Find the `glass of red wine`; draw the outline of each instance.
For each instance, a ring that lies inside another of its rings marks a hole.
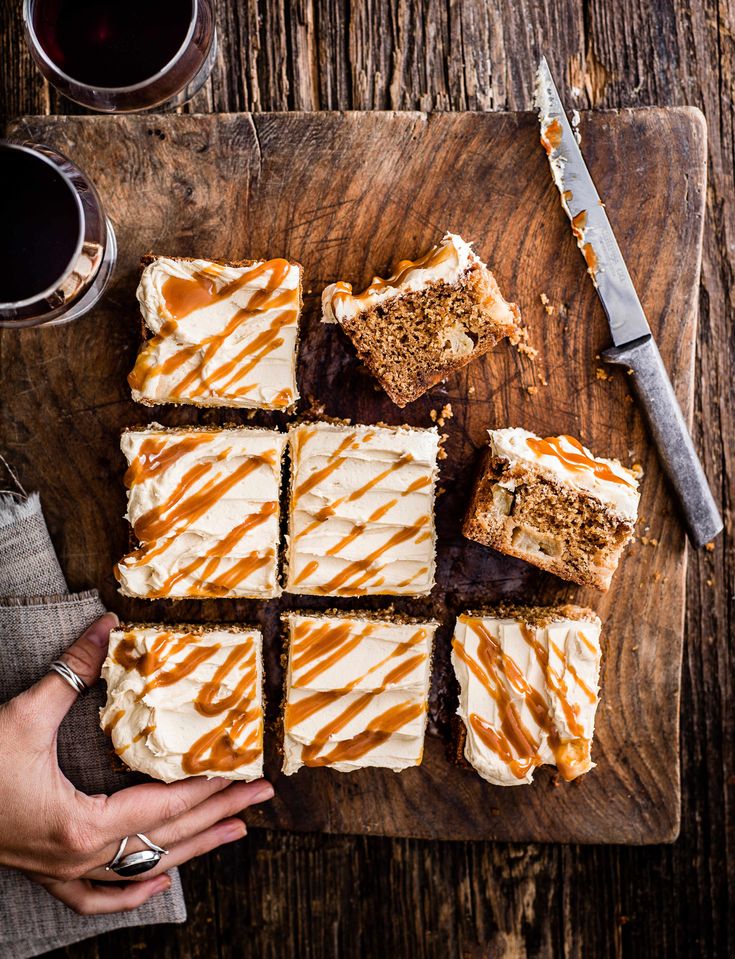
[[[69,99],[94,110],[110,113],[174,108],[191,99],[207,79],[213,67],[217,47],[213,0],[24,0],[24,22],[26,35],[33,57],[44,76]]]
[[[0,183],[4,184],[0,205],[3,227],[0,233],[0,327],[21,328],[67,322],[82,316],[100,299],[112,275],[117,251],[115,236],[93,184],[67,157],[43,145],[0,141]]]

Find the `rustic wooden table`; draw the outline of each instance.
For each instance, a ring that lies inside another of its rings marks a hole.
[[[191,112],[345,109],[527,110],[531,103],[534,64],[541,51],[549,58],[568,104],[579,108],[693,104],[707,115],[710,142],[706,232],[701,290],[695,439],[727,523],[714,551],[691,556],[682,697],[682,831],[675,845],[643,848],[444,843],[256,832],[246,842],[187,866],[183,875],[191,917],[186,927],[122,932],[57,953],[76,957],[347,956],[467,957],[572,956],[726,956],[735,942],[734,871],[727,858],[735,840],[732,811],[735,776],[732,645],[735,592],[732,473],[735,432],[735,341],[733,330],[735,287],[734,121],[735,9],[726,2],[563,0],[541,5],[529,0],[467,0],[451,3],[372,0],[368,3],[234,0],[219,3],[220,54],[211,80],[187,109]],[[23,45],[19,0],[0,0],[0,124],[22,114],[59,114],[80,112],[43,83]]]

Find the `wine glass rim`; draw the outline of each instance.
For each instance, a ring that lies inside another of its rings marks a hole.
[[[84,213],[80,197],[71,180],[66,173],[55,164],[52,160],[30,144],[19,143],[4,139],[0,139],[0,150],[9,149],[22,151],[45,163],[63,180],[74,199],[78,215],[78,235],[74,251],[62,273],[43,291],[21,300],[6,302],[0,301],[0,310],[7,309],[15,309],[30,306],[54,294],[70,275],[77,263],[82,250],[84,239]]]
[[[199,0],[190,0],[191,6],[191,16],[188,31],[181,45],[172,58],[160,69],[154,74],[143,80],[131,85],[111,87],[91,84],[76,79],[65,72],[50,58],[38,37],[33,23],[32,8],[36,0],[24,0],[23,7],[23,17],[24,25],[36,53],[57,77],[73,85],[79,89],[87,91],[95,91],[113,94],[133,93],[143,89],[161,78],[176,65],[189,47],[196,27],[199,4]]]

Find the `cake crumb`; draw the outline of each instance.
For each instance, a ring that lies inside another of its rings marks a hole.
[[[438,415],[432,417],[441,428],[445,425],[446,420],[450,419],[454,416],[451,403],[446,403]],[[436,413],[436,410],[431,412]]]
[[[530,345],[528,342],[519,342],[517,345],[517,349],[519,353],[527,356],[532,359],[535,359],[538,355],[538,350]]]
[[[436,422],[437,418],[437,410],[435,409],[431,409],[429,414],[432,421],[432,422]]]
[[[542,304],[547,315],[554,315],[555,311],[554,306],[550,302],[549,297],[544,293],[540,293],[540,300]]]
[[[706,544],[705,545],[705,550],[709,552],[713,552],[715,549],[715,544],[714,542],[710,542]]]
[[[706,585],[711,588],[714,586],[714,579],[710,578],[709,577],[706,581]]]
[[[597,367],[595,373],[596,379],[600,381],[607,381],[613,378],[611,374],[606,371],[603,367]]]
[[[476,392],[476,388],[474,385],[470,385],[468,389],[468,394],[473,396]]]
[[[637,479],[641,479],[644,475],[644,471],[640,463],[635,463],[630,467],[631,471]]]
[[[531,395],[536,395],[538,392],[538,387],[534,385],[530,385],[530,386],[525,387],[526,391]]]

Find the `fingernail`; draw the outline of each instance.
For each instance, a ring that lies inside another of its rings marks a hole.
[[[165,874],[159,877],[158,877],[153,886],[153,892],[158,893],[162,892],[166,890],[170,887],[171,883],[171,878]]]
[[[89,640],[95,645],[101,648],[106,646],[109,641],[109,630],[120,624],[116,614],[111,612],[105,614],[95,623],[90,628],[87,635]],[[111,618],[114,622],[110,623]]]
[[[268,801],[274,797],[274,790],[272,784],[265,782],[254,794],[252,802],[257,803]]]
[[[245,824],[241,821],[230,823],[223,829],[223,833],[226,839],[235,840],[242,838],[246,835],[246,829]]]

